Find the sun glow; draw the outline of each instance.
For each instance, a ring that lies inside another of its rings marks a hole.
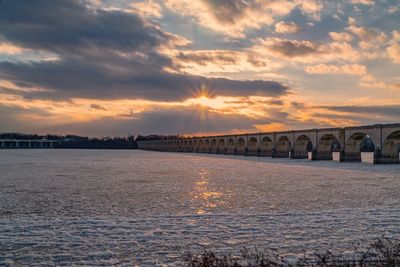
[[[189,193],[193,207],[196,211],[196,214],[203,214],[208,212],[220,206],[225,204],[224,195],[223,193],[218,191],[212,190],[211,185],[209,182],[209,173],[206,169],[201,169],[198,174],[199,176],[198,181],[195,182],[194,186],[193,191]]]

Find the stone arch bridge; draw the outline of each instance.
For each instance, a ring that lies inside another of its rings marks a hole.
[[[375,163],[399,163],[400,143],[400,123],[394,124],[381,124],[340,128],[334,128],[299,130],[264,133],[243,134],[215,136],[194,137],[175,139],[169,139],[138,142],[139,149],[157,151],[180,152],[207,153],[282,158],[321,160],[347,161]]]

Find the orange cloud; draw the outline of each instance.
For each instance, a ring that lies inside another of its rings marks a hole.
[[[15,45],[11,43],[5,42],[1,42],[0,40],[0,54],[8,54],[12,55],[19,54],[25,51],[27,50],[23,48]]]
[[[367,69],[365,66],[358,64],[341,65],[325,64],[321,64],[317,65],[304,67],[307,73],[318,74],[341,74],[360,75],[366,75],[367,73]]]
[[[390,41],[390,45],[387,49],[388,56],[392,61],[396,63],[400,63],[400,32],[396,31],[393,31],[392,34],[392,40]]]
[[[212,76],[215,77],[227,77],[237,79],[237,73],[252,72],[264,74],[271,71],[279,69],[282,65],[279,61],[274,61],[248,50],[241,51],[221,50],[184,50],[182,51],[178,51],[170,52],[170,56],[174,59],[176,66],[182,71],[196,75],[204,75],[208,77]]]
[[[316,0],[304,0],[280,1],[274,0],[270,1],[258,0],[254,0],[250,2],[240,1],[221,2],[206,0],[193,1],[189,0],[165,0],[164,4],[166,8],[182,15],[193,17],[201,26],[234,38],[244,38],[246,29],[259,29],[264,25],[270,25],[274,23],[276,17],[281,17],[288,14],[297,7],[305,14],[315,19],[319,19],[322,3]]]
[[[329,34],[332,39],[333,40],[339,42],[348,42],[352,41],[353,37],[349,33],[343,32],[330,32]]]
[[[389,57],[390,58],[396,63],[400,63],[400,44],[394,44],[387,48],[387,50]]]
[[[400,83],[390,83],[383,81],[381,81],[376,78],[372,75],[368,74],[368,75],[363,76],[360,81],[359,86],[363,87],[372,88],[387,89],[400,91]]]
[[[285,22],[281,21],[275,25],[275,31],[278,33],[296,33],[300,31],[301,29],[302,28],[295,23],[291,22]]]
[[[137,11],[140,15],[147,17],[154,17],[158,18],[162,17],[161,7],[158,3],[153,1],[154,0],[146,0],[142,2],[139,2],[131,3],[132,8]]]
[[[367,5],[369,6],[374,5],[374,1],[372,0],[351,0],[351,3],[354,4],[360,4]]]
[[[387,36],[385,33],[381,32],[377,29],[364,27],[358,27],[355,25],[350,25],[347,29],[352,33],[358,36],[361,41],[373,43],[381,43],[386,41],[387,40]]]

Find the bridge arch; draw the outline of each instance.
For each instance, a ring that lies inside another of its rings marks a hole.
[[[197,148],[197,146],[198,140],[196,139],[192,139],[192,151],[190,152],[196,152]]]
[[[248,147],[247,155],[256,155],[254,156],[258,155],[258,141],[256,137],[250,137],[248,141],[247,149]]]
[[[226,145],[226,149],[228,154],[234,154],[235,152],[235,142],[234,138],[231,137],[230,139],[229,137]]]
[[[188,145],[187,151],[190,152],[194,151],[193,150],[193,141],[191,140],[189,140]]]
[[[211,143],[209,139],[206,139],[205,142],[205,144],[203,152],[204,152],[208,153],[210,150],[210,145]]]
[[[198,150],[199,152],[203,152],[204,148],[204,142],[201,138],[198,143]]]
[[[332,160],[332,152],[338,152],[342,149],[341,148],[339,140],[337,136],[333,134],[325,134],[319,139],[317,148],[318,158],[320,160]]]
[[[212,153],[217,153],[217,151],[218,143],[216,138],[214,138],[211,140],[211,144],[210,151]]]
[[[314,147],[310,137],[307,135],[303,134],[298,137],[295,142],[294,145],[293,151],[294,153],[293,157],[296,158],[308,158],[308,152],[312,152],[313,148]]]
[[[281,135],[277,141],[276,146],[276,152],[275,157],[280,157],[284,158],[289,157],[289,153],[291,149],[291,143],[289,137],[285,135]]]
[[[399,158],[400,148],[400,130],[391,133],[387,136],[383,143],[382,150],[382,157],[385,159],[392,159],[398,162]]]
[[[187,152],[189,149],[189,144],[188,140],[185,140],[184,143],[184,152]]]
[[[371,137],[367,134],[362,132],[357,132],[359,133],[354,133],[347,139],[346,144],[346,152],[354,153],[359,152],[374,152],[375,148],[375,143]]]
[[[260,148],[260,155],[263,156],[270,156],[272,155],[273,143],[272,139],[268,136],[266,136],[261,139]]]
[[[176,151],[181,151],[183,148],[183,140],[179,140],[181,141],[177,141],[177,148],[178,150]]]
[[[361,161],[361,152],[374,152],[375,150],[375,144],[372,138],[367,134],[363,132],[357,132],[353,134],[346,140],[345,149],[346,161]]]
[[[219,139],[217,150],[217,153],[224,153],[225,151],[225,141],[222,137],[221,139]]]
[[[175,142],[174,140],[170,142],[170,149],[168,150],[172,151],[176,151],[176,140]]]
[[[236,154],[240,155],[244,155],[246,152],[246,142],[244,138],[243,137],[239,137],[237,140],[236,149]]]

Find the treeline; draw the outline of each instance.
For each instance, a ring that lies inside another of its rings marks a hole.
[[[19,140],[47,140],[60,141],[54,144],[54,148],[77,149],[138,149],[137,141],[162,140],[166,140],[175,139],[181,137],[178,135],[170,135],[166,136],[162,135],[144,135],[121,137],[114,137],[94,138],[82,136],[74,135],[41,135],[35,134],[13,133],[0,133],[0,139]]]
[[[183,136],[177,135],[148,135],[146,136],[138,135],[135,140],[138,141],[143,141],[160,140],[171,140],[180,138]]]
[[[137,144],[134,136],[122,137],[118,137],[94,138],[66,135],[64,141],[54,145],[55,148],[83,149],[137,149]]]

